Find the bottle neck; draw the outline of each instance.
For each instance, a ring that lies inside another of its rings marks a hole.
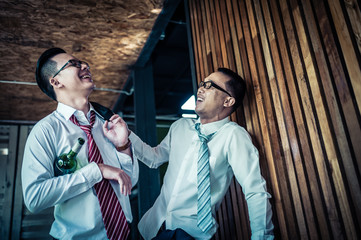
[[[77,153],[78,152],[74,152],[72,149],[67,155],[68,160],[69,159],[73,159],[72,158],[76,157]]]
[[[72,158],[76,156],[77,155],[79,151],[82,146],[79,142],[76,142],[76,143],[67,155],[68,158]]]

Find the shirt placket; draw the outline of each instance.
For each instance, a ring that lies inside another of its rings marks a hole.
[[[192,163],[190,164],[181,164],[181,168],[179,170],[179,174],[175,182],[174,187],[172,191],[167,210],[167,216],[171,212],[173,208],[177,206],[175,203],[177,202],[177,196],[179,192],[179,190],[184,182],[191,173],[189,172],[193,172],[193,168],[196,167],[193,160],[195,151],[199,148],[200,144],[198,137],[195,133],[193,137],[192,136],[192,141],[190,145],[191,146],[186,153],[181,161],[189,162],[192,161]],[[196,175],[196,169],[194,172],[195,172]],[[167,219],[171,219],[169,218],[167,217]],[[191,170],[189,169],[192,168]]]

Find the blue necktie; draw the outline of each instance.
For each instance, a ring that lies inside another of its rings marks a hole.
[[[195,128],[197,132],[201,142],[201,146],[199,152],[198,160],[197,165],[197,180],[198,184],[197,213],[197,225],[203,232],[207,232],[212,228],[213,224],[211,208],[210,182],[210,175],[209,152],[207,143],[213,135],[214,133],[209,135],[205,135],[200,132],[200,123],[196,123]]]

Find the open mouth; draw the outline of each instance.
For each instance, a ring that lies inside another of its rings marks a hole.
[[[203,102],[204,100],[204,98],[199,96],[197,98],[197,102]]]
[[[90,74],[87,74],[80,76],[80,79],[84,80],[88,80],[92,81],[91,76]]]

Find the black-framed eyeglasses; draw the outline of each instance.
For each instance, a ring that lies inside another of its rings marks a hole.
[[[54,78],[56,76],[70,64],[70,66],[77,67],[77,68],[81,68],[82,64],[85,64],[89,70],[90,67],[88,63],[84,61],[73,59],[71,59],[63,65],[53,76],[52,78]]]
[[[209,88],[213,87],[227,94],[231,97],[233,96],[228,92],[213,82],[214,81],[208,80],[210,81],[201,81],[198,86],[200,89],[200,87],[204,87],[206,89],[211,89]]]

